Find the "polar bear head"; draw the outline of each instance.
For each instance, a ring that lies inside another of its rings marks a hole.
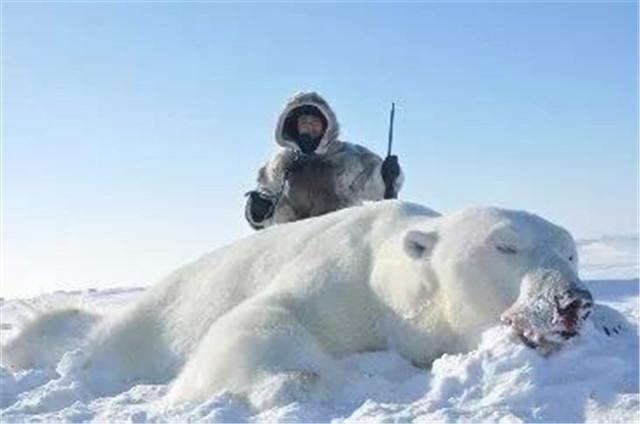
[[[579,280],[577,272],[577,254],[574,241],[567,231],[533,214],[495,208],[478,208],[464,211],[440,218],[429,229],[410,229],[403,238],[404,252],[424,270],[427,282],[436,294],[434,304],[454,333],[462,336],[479,331],[488,325],[495,324],[501,319],[513,327],[527,344],[545,349],[577,334],[592,305],[591,295]]]

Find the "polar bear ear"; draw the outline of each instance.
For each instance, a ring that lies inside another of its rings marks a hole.
[[[438,239],[437,235],[435,231],[429,232],[424,232],[415,230],[411,230],[404,236],[404,250],[409,256],[415,259],[423,258],[430,255]]]

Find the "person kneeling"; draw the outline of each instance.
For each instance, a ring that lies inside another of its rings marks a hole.
[[[283,148],[258,171],[258,188],[247,193],[248,198],[245,209],[245,217],[253,229],[261,229],[276,224],[290,222],[320,215],[347,207],[358,205],[365,201],[373,201],[396,197],[402,185],[403,176],[396,156],[388,156],[384,161],[377,155],[360,145],[339,141],[339,125],[334,113],[326,101],[316,92],[303,92],[294,96],[286,105],[278,120],[275,133],[276,142]]]

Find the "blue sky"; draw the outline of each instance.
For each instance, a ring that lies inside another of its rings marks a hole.
[[[570,229],[576,237],[638,233],[638,46],[637,5],[633,3],[341,4],[88,3],[4,3],[2,7],[2,144],[3,279],[0,291],[4,296],[28,295],[51,290],[151,283],[174,268],[215,248],[252,232],[243,220],[244,192],[253,188],[256,170],[273,150],[273,126],[286,97],[301,89],[316,89],[329,100],[341,120],[343,139],[362,144],[381,154],[385,151],[389,103],[397,102],[395,148],[407,179],[400,197],[446,212],[474,205],[493,205],[530,210]]]

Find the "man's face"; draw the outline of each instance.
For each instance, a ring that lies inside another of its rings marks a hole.
[[[312,139],[316,139],[322,136],[324,131],[324,127],[321,118],[313,115],[303,115],[298,118],[297,125],[298,134],[305,134],[309,135]]]

